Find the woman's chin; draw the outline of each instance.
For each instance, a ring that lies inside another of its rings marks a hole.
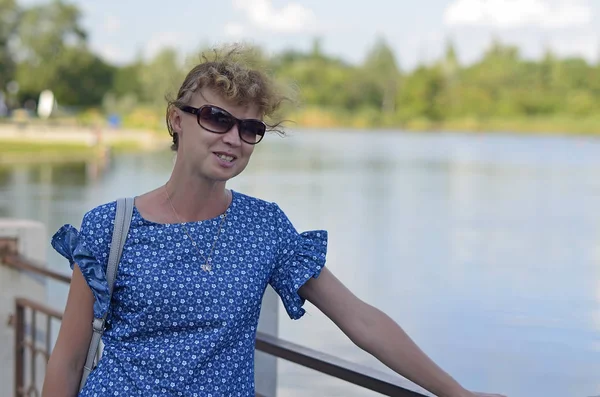
[[[219,168],[213,169],[209,172],[203,175],[207,179],[217,182],[226,182],[240,174],[243,169],[241,170],[237,167],[230,168],[225,168],[227,169]]]

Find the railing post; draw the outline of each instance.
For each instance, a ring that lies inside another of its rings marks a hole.
[[[30,336],[30,360],[29,381],[30,385],[27,391],[27,395],[31,395],[32,391],[37,389],[36,380],[37,378],[36,373],[37,351],[37,323],[36,319],[37,315],[37,311],[31,307],[30,311],[31,315],[30,328],[29,332]]]
[[[257,350],[255,353],[255,374],[256,390],[257,394],[267,397],[275,397],[277,389],[277,358]],[[259,317],[258,331],[274,337],[278,336],[278,313],[279,307],[278,298],[274,290],[269,286],[265,292],[263,299],[260,318]]]
[[[15,301],[14,330],[15,331],[14,338],[15,375],[14,392],[15,397],[19,397],[23,395],[25,386],[24,381],[24,373],[25,363],[24,359],[25,345],[25,308],[20,305],[18,301]]]

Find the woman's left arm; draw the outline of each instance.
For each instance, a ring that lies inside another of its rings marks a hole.
[[[502,397],[502,395],[474,393],[467,391],[455,380],[438,366],[419,348],[399,325],[383,312],[359,299],[332,274],[328,269],[324,268],[318,278],[314,278],[308,281],[299,291],[300,295],[312,303],[335,323],[357,346],[371,354],[384,364],[396,372],[439,397]]]

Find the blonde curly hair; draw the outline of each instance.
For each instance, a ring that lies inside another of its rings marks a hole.
[[[235,45],[212,49],[210,59],[206,53],[202,53],[202,62],[191,69],[188,73],[179,89],[175,99],[167,99],[166,122],[169,133],[173,141],[171,149],[177,152],[179,144],[178,134],[174,132],[170,122],[170,114],[174,108],[189,105],[193,95],[203,88],[209,88],[213,90],[226,100],[239,105],[245,105],[252,104],[257,105],[260,113],[265,119],[272,119],[280,108],[283,102],[292,99],[285,95],[274,79],[258,67],[251,67],[245,60],[251,49],[243,45]],[[284,135],[284,131],[281,127],[283,120],[270,123],[265,120],[269,130]]]

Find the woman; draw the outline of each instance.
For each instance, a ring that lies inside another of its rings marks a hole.
[[[267,129],[278,130],[278,125],[267,126],[262,120],[273,115],[284,98],[263,72],[246,68],[235,61],[235,53],[203,63],[190,70],[174,101],[168,103],[166,118],[177,159],[171,177],[163,186],[135,198],[135,206],[111,301],[107,293],[106,266],[115,212],[115,202],[102,205],[85,214],[80,232],[66,224],[53,237],[53,246],[70,261],[74,272],[60,332],[49,362],[43,393],[44,397],[76,395],[90,338],[92,320],[109,313],[103,339],[105,346],[102,359],[90,375],[80,395],[85,396],[250,396],[254,395],[254,341],[264,290],[269,283],[280,296],[289,316],[298,320],[304,313],[303,304],[307,299],[326,314],[356,345],[372,354],[393,370],[439,396],[456,397],[492,396],[469,392],[434,364],[388,316],[357,298],[325,266],[327,235],[325,231],[297,232],[278,205],[226,189],[226,182],[245,170],[256,144],[261,141]]]

